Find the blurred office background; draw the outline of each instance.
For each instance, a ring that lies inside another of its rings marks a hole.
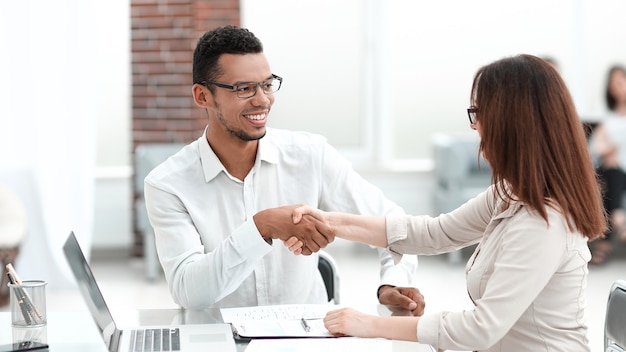
[[[40,219],[27,236],[19,262],[24,276],[43,275],[54,285],[70,278],[59,247],[71,229],[88,249],[122,250],[132,256],[140,253],[133,208],[134,147],[147,142],[189,142],[199,137],[206,119],[190,98],[191,53],[200,34],[218,25],[233,23],[250,28],[263,42],[274,73],[285,78],[270,117],[271,127],[306,130],[322,134],[354,163],[355,168],[409,212],[436,215],[432,205],[433,175],[432,140],[435,133],[470,133],[466,115],[472,78],[478,67],[506,56],[527,53],[555,59],[576,103],[582,120],[598,121],[604,114],[603,88],[606,71],[612,63],[626,63],[623,18],[626,2],[619,0],[530,0],[523,2],[488,0],[465,1],[359,0],[240,0],[111,0],[25,0],[0,2],[0,148],[2,154],[0,176],[20,169],[19,182],[27,180],[28,194],[38,201],[33,216]]]
[[[200,34],[218,25],[233,23],[250,28],[263,42],[274,73],[285,78],[270,117],[269,126],[321,133],[354,163],[355,168],[410,213],[437,215],[433,203],[433,137],[438,134],[470,133],[466,115],[472,78],[478,67],[503,57],[523,53],[553,58],[570,89],[583,121],[599,121],[605,113],[603,93],[606,72],[612,63],[626,63],[626,46],[622,45],[626,30],[623,25],[626,2],[619,0],[437,1],[389,0],[114,0],[0,1],[0,181],[16,187],[25,195],[31,223],[17,266],[23,278],[48,279],[51,289],[72,282],[60,248],[69,231],[73,229],[88,252],[113,259],[112,266],[99,267],[110,296],[117,282],[139,283],[139,290],[159,290],[158,303],[168,298],[161,278],[154,287],[143,286],[140,253],[134,211],[134,147],[147,142],[189,142],[199,137],[206,117],[192,103],[190,95],[191,53]],[[364,278],[364,265],[377,266],[363,250],[342,242],[331,249],[348,271],[343,283],[347,300],[370,290],[361,283],[377,284]],[[429,297],[446,297],[442,283],[450,284],[462,294],[464,285],[461,268],[452,275],[427,258],[421,273]],[[606,287],[592,288],[596,339],[599,343]],[[620,270],[623,260],[597,270],[590,283],[606,286]],[[121,280],[118,266],[126,258],[132,258]],[[429,307],[451,308],[436,299]],[[128,302],[138,304],[145,296]]]

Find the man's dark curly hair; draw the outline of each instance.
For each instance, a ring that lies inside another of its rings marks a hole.
[[[222,54],[254,54],[263,52],[263,46],[260,40],[251,32],[244,28],[228,25],[229,26],[220,27],[207,32],[200,38],[194,51],[193,60],[193,83],[202,84],[203,81],[213,81],[222,74],[222,69],[218,64],[218,60]]]

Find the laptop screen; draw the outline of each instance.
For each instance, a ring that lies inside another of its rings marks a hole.
[[[111,314],[107,306],[89,265],[85,257],[73,232],[71,232],[66,241],[63,248],[65,256],[76,279],[80,290],[94,320],[103,336],[106,346],[110,347],[112,336],[117,330]]]

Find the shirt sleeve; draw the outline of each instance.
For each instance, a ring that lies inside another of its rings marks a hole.
[[[396,261],[404,254],[421,254],[432,255],[444,253],[460,249],[479,242],[490,220],[494,209],[493,200],[493,190],[488,189],[450,213],[442,214],[437,217],[426,216],[392,215],[386,217],[386,232],[389,249]]]
[[[396,262],[393,257],[391,252],[385,248],[377,248],[380,264],[380,282],[379,286],[386,285],[408,287],[416,287],[417,283],[416,274],[417,276],[418,261],[416,255],[406,255]]]
[[[270,252],[272,247],[265,242],[251,219],[241,225],[216,248],[205,254],[203,244],[190,216],[177,196],[154,186],[147,182],[144,187],[146,206],[149,218],[155,233],[156,244],[161,262],[172,297],[177,304],[190,309],[203,309],[220,300],[235,290],[252,272],[258,260]]]

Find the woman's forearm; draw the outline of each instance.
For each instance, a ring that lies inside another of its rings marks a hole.
[[[377,319],[374,325],[375,330],[374,335],[389,339],[419,342],[418,341],[417,336],[417,328],[419,317],[405,316],[393,316],[389,317],[381,317]]]
[[[383,338],[410,341],[417,341],[417,328],[419,317],[407,316],[392,316],[382,317],[363,313],[351,308],[339,308],[341,309],[329,311],[323,320],[326,328],[334,335],[343,335],[368,338]]]
[[[335,236],[338,237],[371,245],[378,247],[387,247],[386,224],[385,217],[381,216],[366,216],[343,213],[332,212],[328,213],[330,225],[335,231]]]

